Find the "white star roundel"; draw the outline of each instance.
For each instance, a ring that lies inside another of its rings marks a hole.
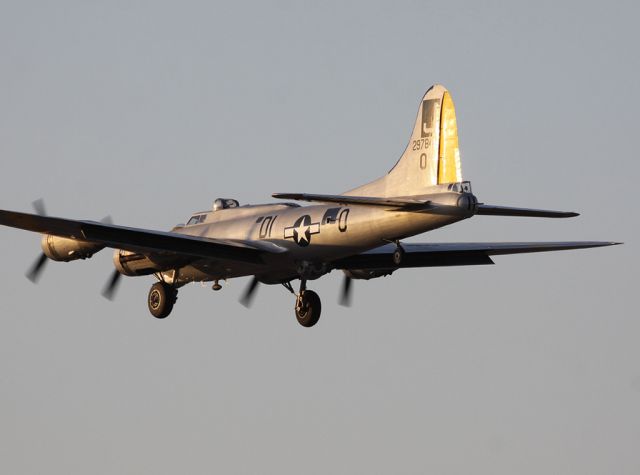
[[[303,215],[294,222],[293,226],[284,229],[284,237],[287,239],[293,239],[299,246],[304,247],[308,246],[311,241],[311,235],[320,233],[320,223],[312,223],[310,215]]]

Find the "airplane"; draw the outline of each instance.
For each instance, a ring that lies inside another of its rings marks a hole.
[[[193,282],[213,282],[212,290],[221,290],[220,281],[239,277],[253,276],[240,302],[248,307],[259,284],[281,284],[295,296],[295,316],[303,327],[312,327],[319,321],[322,301],[315,292],[307,288],[307,283],[338,269],[344,272],[341,303],[348,306],[353,279],[367,280],[389,275],[402,268],[494,264],[491,256],[611,246],[622,243],[597,241],[553,242],[420,243],[402,243],[404,239],[479,215],[560,218],[575,217],[579,213],[491,205],[479,202],[472,192],[471,183],[462,179],[455,108],[449,90],[437,84],[428,89],[420,102],[417,117],[408,145],[398,161],[387,174],[371,182],[338,195],[299,193],[275,193],[271,197],[292,201],[242,206],[234,199],[216,198],[211,209],[193,213],[185,224],[176,226],[167,232],[114,225],[109,221],[76,220],[47,216],[42,200],[34,202],[35,214],[0,210],[0,224],[40,233],[42,253],[26,275],[35,283],[48,260],[67,262],[89,258],[104,248],[113,248],[115,270],[102,292],[106,298],[113,298],[121,276],[154,276],[156,280],[148,294],[148,309],[155,318],[163,319],[171,313],[180,287]],[[298,292],[293,287],[293,281],[299,281]],[[302,207],[298,201],[313,203]]]

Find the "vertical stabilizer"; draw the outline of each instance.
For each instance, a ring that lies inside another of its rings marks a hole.
[[[450,93],[441,85],[434,85],[426,93],[422,99],[409,143],[398,162],[388,174],[375,181],[345,193],[347,195],[376,196],[385,197],[419,195],[427,192],[429,188],[439,184],[458,182],[462,181],[461,165],[457,131],[457,124],[454,105]]]

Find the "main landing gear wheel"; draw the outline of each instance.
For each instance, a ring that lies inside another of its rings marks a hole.
[[[321,312],[321,301],[318,295],[314,292],[310,290],[303,290],[296,299],[295,311],[297,320],[303,327],[312,327],[318,322]]]
[[[148,295],[148,307],[151,314],[158,319],[166,318],[171,312],[174,305],[177,299],[177,289],[163,282],[156,282],[151,288]]]

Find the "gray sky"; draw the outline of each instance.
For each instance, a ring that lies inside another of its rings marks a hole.
[[[636,474],[640,472],[640,323],[634,306],[638,279],[637,144],[639,9],[636,2],[439,2],[338,3],[90,2],[1,2],[0,11],[0,208],[29,211],[32,200],[44,196],[51,215],[97,219],[111,213],[116,223],[166,230],[221,195],[252,203],[267,202],[272,191],[340,192],[386,173],[405,147],[422,93],[436,81],[448,87],[456,104],[464,178],[472,181],[475,194],[486,203],[580,211],[579,219],[556,220],[480,217],[413,239],[419,241],[544,240],[621,240],[627,244],[615,248],[496,258],[496,267],[408,270],[384,279],[355,283],[355,306],[348,310],[336,305],[342,275],[333,273],[311,286],[323,297],[323,318],[311,331],[296,324],[291,296],[282,288],[262,286],[251,311],[236,302],[248,280],[230,281],[219,294],[195,284],[184,288],[171,318],[156,322],[145,309],[150,278],[124,279],[116,303],[107,302],[98,294],[113,268],[109,250],[88,261],[49,265],[37,288],[22,275],[40,251],[37,235],[2,227],[0,323],[0,472],[16,474],[333,473],[536,474]]]

